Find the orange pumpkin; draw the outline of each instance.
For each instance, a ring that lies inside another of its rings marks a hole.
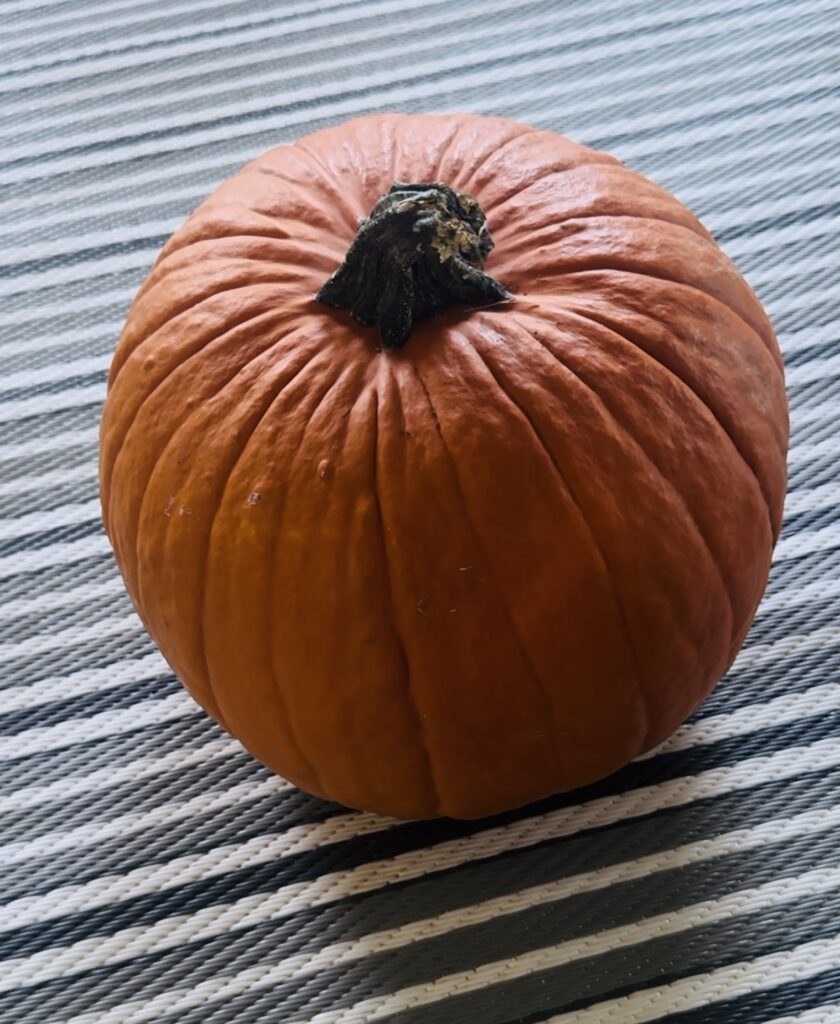
[[[753,292],[697,219],[665,190],[606,155],[549,132],[497,118],[387,114],[354,120],[267,152],[221,186],[169,240],[133,304],[112,365],[101,435],[101,492],[106,526],[133,603],[170,664],[202,707],[267,765],[306,790],[353,806],[409,817],[486,815],[599,779],[664,739],[694,710],[734,660],[765,586],[782,515],[788,424],[781,358],[771,325]]]

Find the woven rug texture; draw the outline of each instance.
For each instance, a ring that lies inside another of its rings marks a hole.
[[[4,1024],[515,1024],[763,1024],[840,1022],[840,280],[840,3],[836,0],[414,0],[0,0],[0,1021]],[[607,150],[668,188],[700,215],[764,301],[784,349],[793,427],[785,523],[768,588],[743,653],[699,713],[658,751],[588,789],[480,822],[401,823],[323,803],[271,775],[197,709],[145,634],[126,597],[99,520],[96,432],[110,359],[127,307],[164,240],[215,185],[263,150],[355,114],[392,111],[469,111],[513,117]]]

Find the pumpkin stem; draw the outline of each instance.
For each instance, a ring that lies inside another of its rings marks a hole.
[[[355,320],[366,325],[378,324],[383,347],[397,349],[405,343],[416,320],[438,313],[448,302],[469,306],[493,304],[511,297],[504,287],[479,268],[494,245],[482,210],[475,198],[437,182],[413,184],[396,182],[361,223],[343,262],[317,293],[316,299],[330,306],[350,309]]]

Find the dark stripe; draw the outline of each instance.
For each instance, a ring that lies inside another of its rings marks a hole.
[[[42,924],[34,924],[0,936],[0,956],[21,956],[85,937],[107,933],[122,927],[147,925],[173,914],[190,913],[217,902],[270,891],[289,882],[312,881],[321,874],[399,855],[434,843],[469,835],[481,830],[562,807],[685,776],[711,768],[737,764],[741,759],[840,734],[840,711],[813,719],[805,719],[704,747],[664,755],[632,764],[599,784],[479,823],[440,821],[404,824],[384,833],[363,836],[286,858],[282,861],[245,867],[215,878],[187,883],[173,890],[127,900],[80,915],[72,915]]]
[[[782,909],[771,908],[663,937],[500,984],[491,985],[480,991],[382,1018],[383,1024],[450,1024],[454,1020],[475,1020],[487,1024],[535,1024],[557,1013],[574,1011],[640,988],[658,986],[754,958],[795,948],[802,942],[829,938],[836,934],[836,922],[840,909],[840,893],[804,895],[800,900],[786,903]],[[202,1018],[196,1014],[185,1014],[178,1023],[197,1024]],[[174,1024],[174,1017],[163,1018],[160,1024]],[[313,985],[310,999],[318,999]],[[725,1018],[715,1018],[715,1024],[723,1024]],[[227,1016],[231,1024],[238,1018]]]
[[[829,341],[819,341],[807,346],[802,346],[801,339],[796,350],[792,352],[784,351],[784,338],[782,344],[785,366],[788,370],[795,367],[806,365],[813,360],[826,358],[835,354],[840,340],[840,330],[838,336]]]
[[[783,535],[791,537],[799,533],[824,527],[840,520],[840,490],[834,503],[825,503],[820,507],[794,514],[786,514]],[[840,445],[838,445],[838,455],[840,455]]]
[[[716,232],[716,238],[720,244],[739,237],[753,237],[767,231],[772,231],[789,226],[800,224],[806,224],[840,215],[840,203],[832,202],[812,206],[771,217],[740,223]]]
[[[105,369],[91,373],[71,375],[56,380],[5,390],[0,390],[0,413],[4,403],[30,398],[47,396],[73,388],[82,387],[105,382],[106,376]],[[0,381],[0,388],[2,388],[2,381]]]
[[[81,671],[85,669],[102,668],[126,659],[133,659],[156,651],[155,645],[138,623],[135,631],[128,624],[125,631],[115,635],[92,639],[76,644],[68,644],[59,650],[53,650],[48,655],[43,651],[25,658],[19,658],[4,671],[3,686],[19,686],[64,674]]]
[[[809,1010],[840,1000],[840,966],[805,979],[772,987],[772,978],[767,979],[771,984],[763,990],[739,997],[721,1001],[669,1016],[666,1024],[756,1024],[760,1021],[769,1021],[785,1015],[797,1015]],[[825,1017],[822,1024],[830,1024],[830,1018]]]
[[[544,842],[520,851],[505,851],[485,860],[438,872],[434,876],[394,884],[383,890],[349,897],[256,926],[229,930],[223,936],[181,944],[177,949],[133,958],[124,964],[81,971],[69,978],[32,986],[25,994],[34,1000],[66,999],[78,1014],[90,1006],[103,1010],[130,997],[124,994],[138,985],[147,997],[180,984],[195,984],[227,971],[227,965],[269,954],[273,963],[290,955],[314,952],[333,942],[349,940],[517,892],[524,886],[541,885],[713,836],[803,809],[830,805],[839,774],[830,779],[815,775],[786,784],[769,783],[750,791],[707,800],[576,836],[553,839],[548,828]],[[827,842],[837,858],[827,833],[814,839],[798,841],[789,848],[779,844],[665,872],[518,913],[433,940],[422,941],[372,962],[377,974],[391,976],[391,958],[412,961],[416,951],[420,962],[449,962],[449,944],[454,942],[466,955],[487,960],[501,951],[495,947],[509,933],[517,936],[517,952],[566,939],[696,901],[706,892],[716,895],[807,868]],[[333,999],[339,993],[329,971],[317,975]]]
[[[54,544],[70,542],[93,536],[102,535],[103,531],[101,522],[98,516],[89,520],[28,534],[23,534],[0,541],[0,557],[8,556],[21,552],[39,550]]]
[[[0,762],[0,794],[11,795],[29,787],[58,783],[66,778],[85,774],[107,765],[115,768],[143,757],[154,757],[175,751],[190,751],[224,735],[212,719],[198,712],[193,720],[173,720],[142,726],[126,732],[84,741],[61,749],[26,754]]]
[[[108,554],[87,556],[76,561],[70,561],[0,579],[0,600],[4,601],[31,599],[46,594],[53,594],[89,582],[101,580],[109,573],[116,572],[112,555]],[[6,678],[0,675],[0,691],[7,685],[11,685]],[[96,497],[96,489],[91,487],[87,501]]]
[[[82,65],[88,61],[114,55],[125,55],[130,53],[141,52],[157,47],[186,42],[194,42],[204,39],[223,39],[232,32],[274,25],[281,25],[308,15],[313,12],[306,12],[263,18],[256,18],[233,27],[206,30],[173,35],[163,41],[152,41],[145,43],[136,43],[99,51],[92,55],[64,58],[42,64],[34,63],[29,67],[0,73],[0,79],[11,79],[22,74],[29,74],[33,70],[44,71],[76,64]],[[353,0],[346,4],[341,4],[330,8],[331,12],[355,5]],[[378,15],[374,14],[368,15],[361,14],[358,21],[374,20]],[[305,27],[294,32],[283,34],[280,39],[309,30]],[[218,48],[229,49],[229,43],[224,43]],[[80,77],[88,77],[82,72]]]
[[[326,819],[347,814],[347,810],[294,788],[278,789],[267,795],[241,798],[235,804],[211,810],[194,810],[191,814],[167,819],[141,830],[125,830],[120,834],[67,850],[50,852],[48,843],[43,854],[4,868],[2,901],[50,892],[60,886],[82,884],[109,874],[122,875],[140,867],[170,862],[177,857],[201,855],[227,843],[239,845],[251,839],[282,833],[300,825],[313,826]],[[63,830],[85,824],[83,801],[87,799],[91,809],[90,819],[103,825],[118,815],[154,809],[164,803],[193,799],[206,803],[214,794],[240,784],[255,785],[271,777],[243,750],[214,761],[186,767],[182,771],[146,778],[70,799],[68,815],[62,818]],[[49,836],[55,827],[55,804],[29,811],[40,835]],[[19,814],[20,831],[15,840],[32,839],[25,830],[26,814]],[[45,819],[51,811],[53,815],[52,831]],[[122,796],[130,797],[132,804],[119,804]]]
[[[44,272],[54,268],[75,266],[85,262],[106,260],[114,256],[138,251],[157,250],[167,241],[169,234],[131,239],[124,242],[117,242],[89,248],[79,249],[53,256],[22,261],[12,264],[0,264],[0,279],[9,279],[21,276],[27,273]]]
[[[12,736],[27,729],[51,726],[81,718],[91,716],[110,709],[118,710],[146,700],[162,698],[180,692],[182,688],[180,683],[173,675],[158,675],[145,680],[120,686],[111,686],[101,691],[55,701],[33,707],[0,714],[0,736]]]
[[[577,42],[550,47],[525,54],[487,60],[465,61],[458,69],[429,73],[404,75],[386,85],[378,84],[330,93],[311,101],[296,100],[283,104],[269,105],[256,110],[197,121],[187,126],[156,129],[115,137],[105,142],[85,143],[23,157],[19,157],[0,163],[0,172],[18,167],[40,166],[59,159],[108,151],[121,145],[176,138],[188,133],[215,128],[238,126],[266,117],[277,117],[304,109],[320,107],[341,100],[369,100],[394,87],[408,87],[430,82],[440,83],[469,71],[485,70],[490,73],[529,63],[537,52],[541,56],[554,55],[559,58],[578,49]],[[816,90],[793,91],[783,104],[777,100],[749,103],[718,115],[710,114],[677,122],[683,129],[724,121],[745,113],[755,113],[780,107],[798,100],[819,100],[840,94],[840,88],[826,87]],[[655,128],[593,140],[589,144],[601,148],[661,135],[663,131],[673,131],[674,121]],[[720,19],[720,13],[665,22],[650,31],[654,34],[677,25],[696,24]],[[631,38],[638,33],[632,31],[604,34],[611,41]]]

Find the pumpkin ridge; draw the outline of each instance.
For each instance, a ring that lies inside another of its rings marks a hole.
[[[201,407],[197,407],[188,411],[186,416],[179,422],[155,458],[152,464],[138,502],[137,535],[134,541],[136,561],[138,554],[136,546],[139,541],[139,528],[152,479],[160,463],[182,431],[190,426],[193,418],[201,413]],[[216,393],[214,397],[218,397],[232,382],[256,360],[270,352],[289,335],[285,335],[281,338],[277,339],[250,359],[231,376]],[[317,356],[317,352],[300,369],[304,369]],[[112,489],[111,498],[112,504],[115,496]]]
[[[337,208],[342,210],[343,217],[348,225],[355,232],[360,217],[364,216],[364,212],[357,213],[348,202],[346,198],[346,192],[342,190],[341,183],[336,177],[334,170],[316,153],[309,148],[305,138],[298,140],[292,144],[294,149],[305,155],[318,169],[319,177],[322,183],[327,185],[337,203]]]
[[[227,728],[219,701],[215,696],[206,650],[205,610],[208,573],[213,531],[231,479],[256,431],[280,394],[302,373],[313,363],[317,354],[295,370],[290,378],[284,380],[279,390],[270,395],[265,406],[258,414],[254,422],[246,432],[237,452],[235,451],[228,467],[217,489],[219,495],[214,504],[214,510],[208,525],[204,556],[201,562],[202,579],[198,591],[202,595],[198,615],[205,678],[208,689],[214,697],[223,725]],[[276,341],[263,352],[270,352],[278,342]],[[250,365],[255,360],[249,360],[242,369]],[[141,502],[141,516],[145,499],[145,495]],[[154,476],[154,467],[148,481]]]
[[[248,166],[248,171],[277,180],[282,181],[286,187],[293,186],[298,187],[297,195],[307,197],[311,200],[311,194],[307,188],[303,186],[299,179],[291,178],[281,174],[275,167],[257,161]],[[315,222],[300,215],[298,210],[292,215],[287,216],[289,220],[295,219],[309,227],[313,227],[319,232],[324,232],[330,226],[335,227],[334,223],[330,221],[326,213],[310,201],[305,212],[317,215],[320,214],[322,218],[322,223]],[[264,216],[272,216],[250,207],[246,207],[253,212],[258,212]]]
[[[621,163],[606,163],[598,161],[591,161],[544,174],[493,206],[488,206],[488,213],[492,210],[497,216],[509,202],[526,197],[532,189],[546,181],[549,177],[570,174],[586,168],[598,168],[611,175],[626,179],[623,183],[636,188],[642,182],[647,188],[643,198],[660,200],[665,206],[669,206],[683,213],[694,226],[662,217],[663,222],[681,224],[702,239],[717,244],[711,234],[697,217],[677,199],[656,182],[637,173]],[[497,237],[501,240],[504,236],[504,227],[495,227]],[[597,214],[602,217],[621,216],[635,216],[632,214]],[[553,217],[555,223],[569,221],[571,217]],[[661,218],[650,217],[645,219],[656,220]],[[584,214],[581,218],[591,216]]]
[[[272,237],[290,239],[291,235],[277,235],[269,229],[276,227],[279,221],[287,218],[275,218],[240,201],[230,201],[226,202],[217,202],[199,207],[191,218],[180,227],[168,240],[159,252],[152,269],[156,267],[167,255],[181,248],[180,242],[182,237],[189,234],[197,225],[212,224],[217,220],[217,214],[232,213],[236,216],[251,218],[259,223],[252,225],[255,229],[260,226],[260,222],[265,222],[266,230],[265,234],[259,230],[249,231],[237,230],[233,233],[257,237]],[[222,238],[223,234],[212,236]]]
[[[134,540],[135,571],[135,583],[139,605],[143,605],[142,584],[140,567],[141,563],[139,546],[141,533],[140,526],[153,479],[158,466],[180,433],[201,410],[197,408],[190,411],[173,432],[154,460],[140,497],[136,536]],[[229,731],[222,711],[215,696],[208,671],[203,681],[207,687],[215,706],[219,721],[225,729]],[[313,356],[294,372],[291,378],[283,383],[281,390],[311,364],[318,355]],[[242,367],[239,372],[246,369],[256,359],[269,352],[286,337],[277,340]],[[202,635],[202,652],[204,652],[203,605],[199,615],[200,630]],[[211,520],[208,535],[208,548],[214,522],[219,509],[218,504]],[[221,393],[240,373],[229,379],[217,395]],[[251,436],[249,432],[245,440],[246,445]],[[204,569],[206,582],[206,554]],[[202,584],[201,591],[207,589]]]
[[[443,166],[446,159],[448,159],[453,144],[460,134],[461,127],[456,118],[452,118],[452,129],[442,141],[438,140],[438,149],[434,161],[434,165],[436,169],[443,170]]]
[[[135,350],[154,336],[158,331],[167,326],[180,316],[196,311],[205,302],[214,300],[221,294],[231,291],[243,290],[249,293],[253,291],[253,284],[243,283],[237,283],[227,287],[221,287],[201,296],[194,302],[189,302],[144,331],[143,335],[127,350],[121,342],[118,346],[109,372],[108,391],[112,388],[118,377],[125,363]],[[127,323],[129,323],[139,299],[150,294],[152,289],[141,288],[134,299]],[[277,282],[260,282],[268,286],[273,286]]]
[[[611,420],[632,446],[636,447],[658,476],[674,495],[686,514],[709,556],[709,560],[719,581],[729,607],[730,617],[730,649],[736,634],[735,609],[731,592],[708,540],[696,517],[684,496],[674,483],[662,470],[643,444],[627,426],[619,420],[608,402],[592,383],[588,382],[547,344],[530,330],[525,329],[520,322],[516,325],[530,338],[576,378],[585,388],[589,390],[603,408]]]
[[[221,335],[213,335],[198,349],[166,374],[142,400],[131,418],[127,423],[117,446],[109,458],[110,468],[106,466],[101,476],[103,506],[107,502],[109,521],[112,513],[111,505],[113,496],[111,487],[118,460],[122,452],[129,434],[137,419],[146,404],[170,378],[173,373],[186,364],[189,360],[205,351],[212,344],[228,337],[230,333],[257,322],[263,317],[267,319],[274,315],[272,311],[266,311],[255,316],[250,315],[227,330]],[[253,358],[257,358],[275,345],[276,341],[271,343]],[[138,351],[143,342],[150,340],[151,335],[139,342],[134,351]],[[243,369],[253,360],[249,360],[238,369]]]
[[[425,395],[438,436],[449,463],[461,505],[464,510],[465,520],[475,540],[477,549],[483,553],[485,564],[491,567],[493,563],[470,514],[468,504],[461,484],[456,461],[449,448],[430,394],[430,390],[417,365],[412,363],[414,374]],[[523,659],[524,664],[535,685],[535,689],[542,697],[555,732],[557,724],[555,720],[554,709],[545,687],[534,666],[517,628],[507,602],[498,587],[494,587],[499,596],[499,604],[509,625],[512,637]],[[557,746],[556,733],[554,739]]]
[[[430,786],[435,804],[434,813],[437,817],[445,814],[443,796],[436,777],[433,758],[424,721],[417,704],[411,681],[411,669],[406,646],[399,629],[397,614],[393,599],[394,590],[392,572],[384,526],[384,519],[378,481],[378,466],[380,455],[379,407],[380,393],[375,387],[372,419],[373,447],[372,488],[377,515],[387,591],[386,603],[391,609],[392,628],[404,668],[406,699],[416,723],[416,735],[426,760]],[[404,429],[404,419],[398,383],[389,362],[387,369],[395,389],[396,401],[399,406]]]
[[[758,474],[730,432],[725,426],[713,408],[699,395],[695,389],[676,372],[624,332],[591,314],[565,308],[561,306],[561,311],[575,317],[593,322],[610,331],[619,338],[643,352],[661,367],[669,375],[683,386],[710,415],[719,427],[721,432],[729,441],[741,459],[748,472],[754,479],[762,496],[772,536],[776,536],[769,496]]]
[[[281,236],[240,231],[228,233],[216,234],[201,238],[196,238],[171,248],[160,262],[156,263],[154,269],[166,268],[168,260],[201,245],[211,246],[220,243],[242,240],[258,239],[267,244],[283,244],[299,247],[300,242],[290,236]],[[216,258],[224,260],[236,259],[253,260],[270,264],[273,266],[299,269],[299,264],[290,259],[281,259],[271,255],[261,256],[239,256],[221,252]],[[337,250],[322,249],[314,242],[307,240],[306,244],[308,257],[320,256],[332,263],[338,254]]]
[[[774,371],[778,371],[778,378],[784,392],[785,386],[784,371],[779,350],[772,351],[763,342],[761,335],[727,304],[710,295],[703,290],[687,284],[632,271],[612,270],[606,267],[605,273],[627,274],[628,276],[647,277],[669,284],[672,289],[677,292],[681,289],[687,289],[702,295],[704,299],[726,310],[728,314],[739,320],[741,325],[747,328],[748,332],[761,342],[759,349],[766,352],[772,362]],[[588,275],[601,273],[599,269],[592,268],[591,270],[577,271],[565,276],[577,279],[585,279]],[[559,296],[541,294],[535,304],[543,305],[552,301],[561,301]],[[774,435],[774,442],[780,455],[785,459],[787,452],[787,446]],[[666,330],[671,331],[670,325],[664,320],[653,316],[647,308],[644,314],[655,320]],[[586,318],[597,322],[619,334],[623,333],[600,320],[595,320],[592,315],[580,313]],[[642,349],[642,346],[622,334],[623,338]],[[628,306],[631,312],[639,312],[632,306]],[[564,305],[560,305],[563,310],[568,308]],[[680,379],[678,374],[674,374]]]
[[[283,148],[293,150],[310,168],[314,168],[314,173],[324,190],[329,192],[332,205],[329,210],[336,212],[350,230],[355,230],[357,220],[349,207],[345,205],[344,195],[334,177],[330,175],[322,161],[316,155],[300,144],[302,140],[298,140]],[[266,156],[272,155],[276,151],[271,150],[250,166],[258,172],[283,182],[285,186],[292,186],[311,198],[310,183],[302,181],[299,177],[285,175],[273,164],[264,162]],[[312,209],[319,209],[317,202]]]
[[[649,214],[641,214],[622,212],[620,213],[586,213],[576,214],[566,217],[560,216],[552,218],[552,226],[560,224],[572,225],[578,221],[583,223],[597,221],[606,221],[619,219],[640,221],[655,225],[662,224],[687,231],[696,238],[712,246],[717,247],[713,239],[677,220],[667,217],[653,216]],[[496,237],[499,241],[500,252],[504,244],[505,233],[503,228],[496,228]],[[515,233],[517,225],[512,225]],[[524,234],[519,231],[520,237]]]
[[[273,688],[287,713],[286,718],[290,734],[300,752],[302,758],[310,767],[315,777],[321,794],[327,799],[333,799],[313,759],[305,754],[288,702],[284,698],[284,693],[278,668],[273,639],[271,634],[268,638],[268,650]],[[291,475],[301,451],[308,428],[315,416],[332,393],[343,381],[346,376],[363,372],[359,365],[344,364],[321,392],[309,412],[298,439],[294,454],[291,458],[289,466],[289,475]],[[269,622],[276,621],[276,600],[278,588],[276,568],[278,546],[281,540],[281,527],[286,515],[286,504],[288,492],[284,490],[283,503],[278,512],[277,528],[273,533],[267,556],[272,569],[268,591]]]
[[[552,175],[561,175],[573,172],[581,168],[614,166],[611,161],[601,160],[588,160],[583,162],[569,165],[568,162],[561,166],[557,165],[552,165],[544,170],[535,178],[526,185],[514,189],[506,193],[496,202],[487,204],[485,208],[488,214],[492,213],[497,214],[501,208],[511,201],[517,198]]]
[[[614,575],[606,556],[603,547],[580,502],[549,447],[527,411],[509,393],[502,383],[497,374],[475,345],[473,346],[474,351],[496,383],[500,391],[528,425],[533,435],[549,460],[568,495],[576,508],[604,568],[606,577],[609,581],[619,618],[623,626],[630,655],[635,671],[635,680],[645,724],[639,752],[645,749],[651,729],[651,720],[647,692],[644,685],[640,661],[636,645]]]
[[[524,131],[520,131],[506,139],[473,167],[464,183],[463,191],[468,191],[469,187],[475,179],[475,175],[488,165],[493,158],[498,156],[518,139],[526,137],[528,135],[541,135],[546,134],[545,128],[533,128],[529,126],[524,126]],[[443,160],[439,162],[440,169],[443,170],[444,164]]]
[[[765,338],[763,334],[740,313],[727,303],[705,289],[693,284],[662,274],[656,274],[649,271],[619,266],[592,266],[562,274],[568,276],[593,272],[603,272],[621,274],[652,279],[665,282],[676,288],[682,288],[697,292],[710,301],[725,308],[730,314],[738,318],[760,342],[762,346],[772,358],[778,372],[783,376],[781,357],[772,342]]]

